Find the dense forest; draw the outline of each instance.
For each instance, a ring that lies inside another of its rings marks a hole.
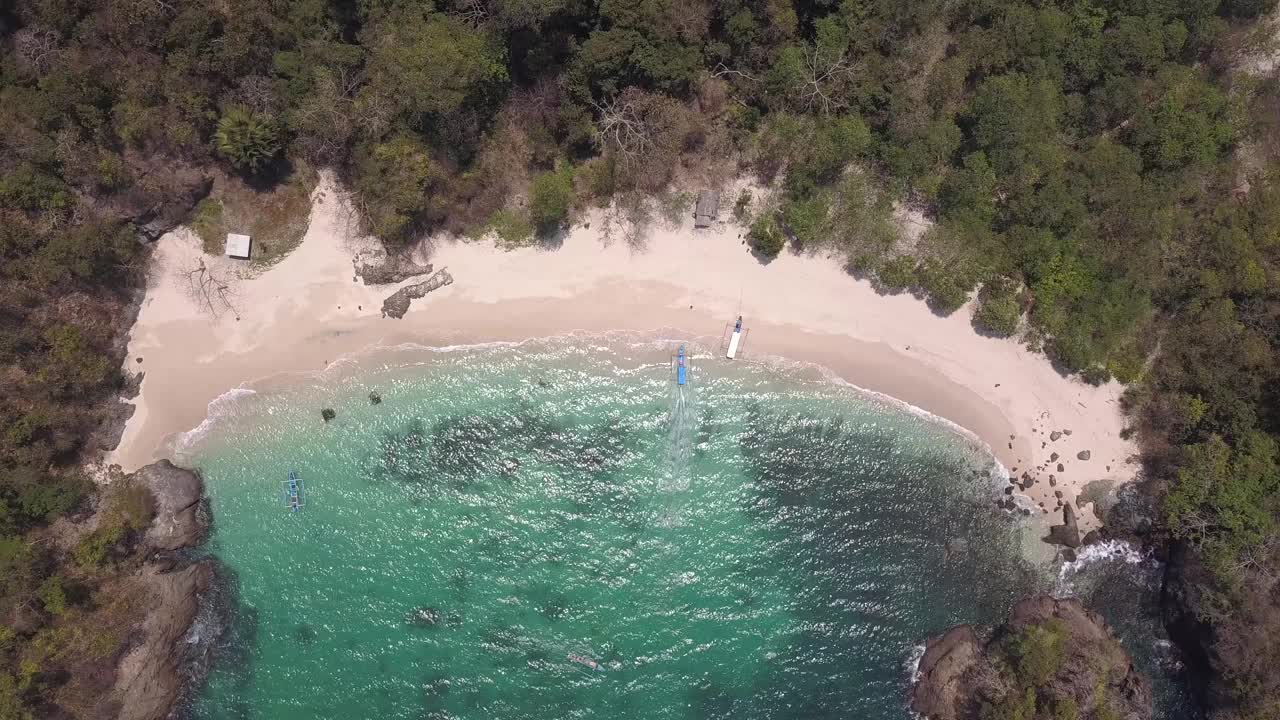
[[[1188,591],[1179,596],[1196,630],[1180,633],[1211,678],[1203,694],[1215,713],[1232,718],[1280,718],[1280,494],[1277,354],[1280,339],[1280,75],[1243,69],[1243,58],[1266,50],[1272,0],[508,0],[15,0],[0,7],[0,719],[92,715],[95,665],[117,656],[128,614],[112,583],[130,568],[132,540],[150,514],[144,498],[122,485],[103,498],[79,468],[115,415],[114,398],[127,386],[122,342],[145,271],[147,250],[137,239],[174,224],[207,190],[211,173],[233,173],[265,190],[303,167],[334,167],[353,191],[367,229],[393,246],[437,230],[527,242],[564,224],[581,208],[609,203],[637,207],[681,178],[753,174],[770,193],[732,199],[758,253],[833,251],[886,292],[916,292],[939,313],[954,313],[976,292],[975,324],[982,332],[1018,337],[1085,382],[1129,382],[1129,412],[1144,449],[1149,489],[1163,511],[1152,540],[1172,547]],[[893,226],[893,208],[917,208],[936,222],[919,240],[908,241]],[[95,530],[61,541],[59,517],[83,518],[93,511]]]

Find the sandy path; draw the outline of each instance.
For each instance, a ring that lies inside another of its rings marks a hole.
[[[129,368],[147,373],[118,451],[107,458],[129,471],[152,460],[168,436],[195,427],[206,416],[208,403],[231,388],[280,373],[316,371],[353,352],[406,342],[437,345],[520,339],[578,331],[673,329],[713,344],[740,309],[750,328],[748,355],[773,355],[826,366],[848,382],[907,402],[968,429],[988,444],[1003,464],[1019,475],[1030,469],[1040,480],[1025,493],[1052,511],[1058,490],[1071,502],[1085,483],[1100,479],[1129,480],[1135,471],[1133,446],[1120,438],[1119,385],[1093,387],[1059,376],[1044,358],[1012,341],[982,337],[972,330],[967,307],[945,319],[911,296],[880,296],[829,258],[783,255],[765,267],[748,253],[734,224],[695,233],[690,224],[652,231],[643,250],[633,250],[619,239],[609,240],[605,216],[597,211],[568,235],[559,249],[501,252],[488,243],[440,243],[428,251],[436,268],[447,267],[457,282],[416,303],[404,320],[382,319],[378,308],[393,288],[369,288],[352,281],[352,252],[372,245],[352,239],[336,190],[327,177],[316,193],[311,226],[301,247],[279,264],[253,278],[229,282],[234,309],[213,316],[194,302],[182,270],[196,265],[200,244],[189,231],[173,232],[158,241],[150,286],[129,343]],[[209,267],[229,278],[235,271],[235,261],[210,258]],[[1082,530],[1097,526],[1091,512],[1081,513]],[[1054,430],[1073,431],[1051,442]],[[1086,449],[1092,454],[1087,462],[1076,458]]]

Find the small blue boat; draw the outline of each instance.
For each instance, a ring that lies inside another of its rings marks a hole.
[[[284,487],[283,496],[284,502],[291,512],[298,512],[305,503],[303,482],[300,476],[296,472],[291,470],[288,475],[288,478],[282,483]]]
[[[677,385],[685,385],[687,378],[686,350],[683,344],[679,346],[676,360],[677,364],[676,370],[677,372]]]

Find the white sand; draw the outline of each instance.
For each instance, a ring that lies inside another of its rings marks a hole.
[[[910,295],[880,296],[866,282],[853,280],[834,259],[786,254],[763,266],[744,247],[740,228],[725,222],[712,231],[693,231],[689,220],[677,228],[654,228],[643,249],[634,250],[619,238],[610,240],[603,212],[594,212],[554,250],[528,249],[504,252],[487,243],[438,242],[425,251],[437,268],[448,267],[456,283],[416,302],[403,320],[380,318],[381,301],[395,288],[372,288],[353,282],[352,253],[374,245],[353,240],[338,192],[327,175],[316,194],[311,225],[300,248],[268,271],[230,284],[235,311],[213,316],[194,302],[182,271],[199,259],[199,242],[189,231],[174,232],[157,241],[150,287],[130,339],[128,366],[146,373],[134,415],[116,452],[107,459],[129,471],[156,458],[168,436],[193,428],[205,418],[209,403],[230,389],[280,373],[319,371],[344,355],[406,342],[437,345],[520,339],[580,331],[673,329],[703,340],[709,351],[740,309],[750,329],[746,358],[770,355],[824,365],[852,384],[900,399],[970,430],[989,445],[1003,464],[1018,474],[1030,469],[1040,480],[1026,494],[1052,511],[1058,489],[1070,503],[1085,483],[1098,479],[1129,480],[1136,471],[1134,446],[1120,438],[1119,384],[1092,387],[1056,374],[1046,359],[1013,341],[981,337],[970,327],[970,307],[942,319]],[[209,266],[229,277],[243,262],[208,258]],[[1091,512],[1080,513],[1082,531],[1098,525]],[[1050,443],[1050,431],[1067,429],[1073,433]],[[1082,449],[1093,453],[1089,462],[1076,459]]]

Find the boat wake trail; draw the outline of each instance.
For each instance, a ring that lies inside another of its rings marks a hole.
[[[692,385],[673,385],[667,446],[668,450],[663,474],[658,483],[657,490],[660,508],[658,521],[661,526],[670,527],[680,525],[681,507],[681,496],[690,488],[690,469],[694,440],[697,429],[697,416]]]

